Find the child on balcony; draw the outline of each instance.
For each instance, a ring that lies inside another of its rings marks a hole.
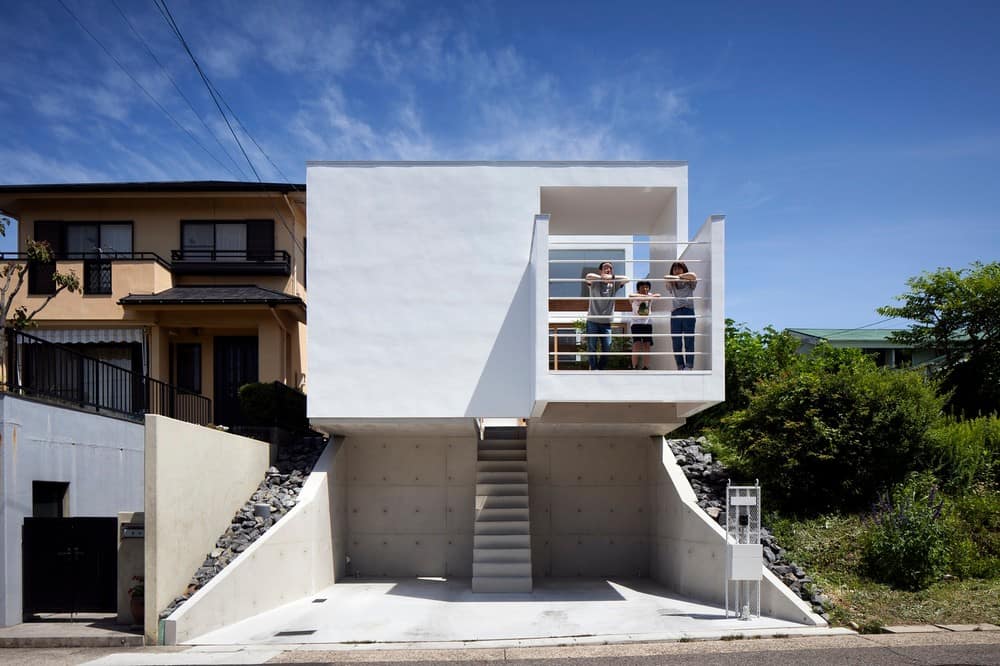
[[[689,270],[684,262],[677,261],[672,264],[669,274],[663,277],[673,297],[671,324],[672,344],[678,370],[693,370],[695,345],[695,316],[693,295],[697,282],[697,275]]]
[[[617,291],[628,282],[628,276],[615,276],[612,261],[603,261],[599,267],[600,273],[587,273],[585,279],[589,292],[589,304],[586,325],[588,356],[590,370],[604,370],[607,364],[607,354],[611,348],[611,322],[614,311],[615,301],[614,296]],[[601,355],[596,354],[598,347],[601,347]]]
[[[631,327],[632,339],[632,358],[631,369],[635,370],[639,369],[648,370],[645,360],[655,342],[652,337],[652,324],[650,316],[652,305],[652,299],[661,297],[659,293],[650,293],[651,283],[647,281],[639,281],[636,286],[638,292],[629,295],[632,311]]]

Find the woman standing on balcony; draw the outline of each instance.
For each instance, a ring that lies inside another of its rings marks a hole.
[[[671,324],[672,344],[678,370],[693,370],[695,345],[695,316],[693,295],[697,282],[697,275],[689,270],[684,262],[677,261],[672,264],[669,274],[663,277],[673,297],[673,307],[671,315]]]
[[[589,291],[589,303],[586,327],[589,366],[591,370],[604,370],[607,364],[607,354],[611,348],[611,324],[615,303],[614,294],[628,282],[628,276],[614,276],[612,261],[603,261],[599,267],[600,273],[588,273],[585,278]],[[598,347],[601,347],[601,355],[596,354]]]

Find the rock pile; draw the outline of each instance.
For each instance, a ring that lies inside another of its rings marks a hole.
[[[166,618],[263,534],[297,503],[301,488],[314,466],[326,443],[324,438],[317,436],[295,439],[291,444],[280,447],[274,466],[268,469],[263,480],[251,497],[235,514],[229,527],[219,539],[189,582],[186,593],[175,598],[159,615],[160,619]]]
[[[699,506],[725,529],[726,523],[725,498],[728,476],[721,464],[714,460],[711,454],[702,448],[705,438],[667,440],[677,462],[687,477],[697,497]],[[786,559],[786,554],[766,527],[761,528],[762,551],[766,566],[799,597],[811,604],[813,611],[828,621],[826,610],[829,600],[815,584],[802,568]]]

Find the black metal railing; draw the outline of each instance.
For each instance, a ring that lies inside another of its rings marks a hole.
[[[7,340],[6,391],[116,415],[138,421],[148,412],[202,425],[211,422],[211,402],[207,397],[85,355],[71,349],[13,329],[5,329]]]
[[[269,251],[198,249],[176,249],[171,251],[172,269],[174,273],[264,273],[289,275],[291,270],[291,256],[286,250]]]

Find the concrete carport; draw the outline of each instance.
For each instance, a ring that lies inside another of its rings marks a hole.
[[[724,534],[697,506],[693,492],[662,438],[634,435],[529,432],[527,444],[531,501],[531,552],[534,588],[530,594],[473,594],[470,582],[475,514],[475,433],[429,425],[423,430],[357,432],[332,440],[300,495],[300,504],[163,623],[166,643],[329,642],[449,642],[633,635],[676,637],[820,627],[826,624],[766,570],[761,587],[763,618],[749,622],[724,618]]]

